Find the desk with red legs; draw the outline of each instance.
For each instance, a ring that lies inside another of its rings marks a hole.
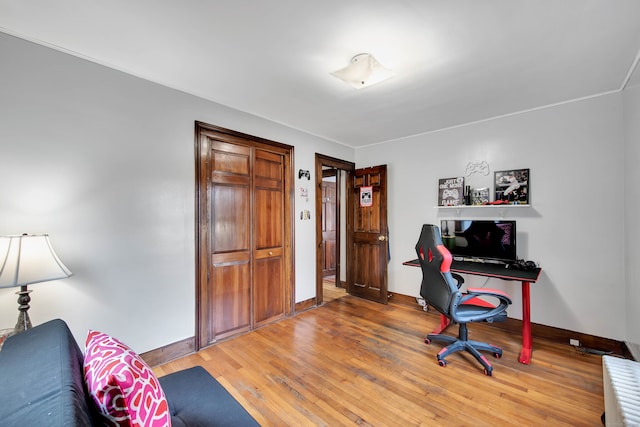
[[[511,268],[506,268],[501,264],[497,264],[477,262],[453,261],[450,267],[451,272],[489,277],[521,282],[522,296],[522,349],[518,359],[520,363],[529,364],[531,360],[532,350],[532,342],[530,312],[530,284],[537,281],[541,272],[541,268],[536,268],[528,270],[522,270]],[[439,327],[431,333],[437,334],[444,330],[449,325],[449,321],[445,316],[441,316],[441,321]],[[402,263],[405,265],[419,267],[419,261],[416,259]]]

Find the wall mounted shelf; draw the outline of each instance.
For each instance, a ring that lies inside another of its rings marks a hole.
[[[485,210],[489,209],[500,210],[502,216],[504,216],[504,210],[508,209],[517,208],[528,208],[532,206],[529,204],[502,204],[498,205],[470,205],[448,206],[436,206],[437,209],[452,210],[456,210],[456,215],[460,215],[461,211],[465,210]]]

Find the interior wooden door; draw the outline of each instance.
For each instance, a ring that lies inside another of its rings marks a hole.
[[[292,147],[204,124],[198,124],[196,129],[198,226],[197,233],[197,337],[196,348],[201,348],[223,338],[250,330],[260,325],[287,316],[293,312],[293,293],[292,274],[293,268],[292,243]]]
[[[386,174],[386,164],[363,169],[356,169],[352,176],[352,184],[350,205],[352,206],[350,220],[352,233],[351,240],[351,250],[348,256],[351,266],[347,284],[348,290],[353,295],[383,303],[388,303],[387,275],[388,253],[387,197]]]
[[[329,181],[323,180],[322,185],[322,215],[320,219],[322,222],[322,252],[323,256],[322,267],[322,273],[323,277],[336,275],[337,235],[337,225],[338,221],[337,214],[337,185],[335,181]],[[333,177],[335,177],[335,171],[333,171]],[[340,279],[336,277],[336,282]]]

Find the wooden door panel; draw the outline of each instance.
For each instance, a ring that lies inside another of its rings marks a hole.
[[[212,164],[213,177],[214,181],[217,176],[223,177],[228,176],[241,176],[245,177],[249,176],[250,170],[250,149],[247,147],[215,140],[211,140],[212,148],[211,158]]]
[[[381,245],[377,244],[373,244],[359,243],[354,249],[355,273],[354,282],[354,286],[361,288],[361,293],[374,297],[378,294],[383,286],[383,277],[380,264],[381,254],[380,255]]]
[[[256,279],[254,285],[255,292],[254,301],[254,321],[256,326],[273,321],[284,316],[285,309],[284,304],[285,299],[282,286],[283,274],[283,261],[281,256],[269,255],[268,257],[255,260],[255,265],[254,270]]]
[[[238,251],[247,251],[250,247],[250,226],[249,215],[250,197],[248,185],[241,186],[215,185],[212,189],[212,204],[211,209],[212,215],[214,243],[213,248],[214,253]]]
[[[251,301],[250,288],[250,268],[249,257],[246,253],[243,260],[236,260],[228,262],[214,262],[211,271],[213,281],[216,285],[210,296],[212,300],[208,302],[213,309],[211,319],[213,323],[210,327],[216,340],[250,329],[250,305]]]
[[[254,176],[256,180],[256,186],[282,190],[283,182],[283,156],[279,154],[269,152],[262,150],[256,150],[255,153]]]
[[[208,305],[210,311],[209,316],[212,321],[210,342],[250,328],[251,279],[250,260],[250,186],[251,182],[250,167],[250,152],[249,148],[212,140],[211,147],[211,195],[210,199],[211,233],[211,256],[209,290],[208,294],[211,299]]]
[[[285,299],[283,281],[284,224],[283,220],[284,210],[283,173],[284,167],[282,155],[262,150],[256,149],[254,164],[254,273],[253,285],[254,289],[253,310],[254,322],[256,326],[274,320],[283,316],[285,312]]]
[[[283,208],[282,191],[273,191],[269,189],[259,189],[257,188],[254,193],[255,214],[254,218],[255,232],[255,249],[282,247],[283,243],[283,220],[282,216]]]
[[[352,274],[348,282],[349,291],[354,295],[384,303],[388,303],[387,277],[388,245],[387,219],[386,164],[372,168],[358,169],[354,172],[351,202],[353,214],[352,222],[353,226],[353,233],[351,255],[355,265],[351,268]],[[360,204],[361,187],[371,187],[371,206]]]
[[[379,192],[374,189],[373,192],[373,205],[370,209],[365,208],[361,208],[357,210],[355,221],[355,231],[365,233],[381,233],[382,231],[380,213],[378,205],[379,203]]]
[[[322,215],[321,219],[322,223],[322,250],[323,256],[322,265],[323,269],[322,273],[323,277],[326,276],[335,275],[336,271],[336,254],[337,224],[337,187],[336,182],[328,181],[322,181]]]
[[[336,268],[336,240],[327,240],[323,242],[323,276],[329,276],[335,274]]]
[[[353,256],[353,264],[354,288],[360,288],[356,290],[353,291],[360,296],[366,292],[367,283],[370,283],[369,272],[369,251],[365,249],[363,243],[356,245],[355,244],[352,252]]]
[[[255,155],[254,178],[255,183],[254,198],[255,249],[282,247],[283,243],[283,217],[284,213],[283,176],[283,159],[281,155],[267,152],[260,150],[256,150]]]

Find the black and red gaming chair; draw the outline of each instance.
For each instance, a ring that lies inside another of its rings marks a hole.
[[[445,357],[454,352],[465,350],[474,356],[484,368],[484,374],[491,376],[493,367],[478,350],[489,351],[497,358],[502,357],[502,349],[493,345],[475,341],[468,340],[467,323],[485,321],[489,322],[506,320],[506,308],[511,304],[511,297],[500,290],[481,288],[468,288],[467,293],[463,293],[458,289],[457,282],[453,277],[449,269],[452,262],[452,256],[441,240],[440,230],[437,226],[425,224],[422,229],[416,250],[423,275],[420,294],[424,300],[452,322],[459,324],[459,337],[454,337],[440,333],[430,334],[424,339],[428,345],[432,341],[441,341],[447,344],[437,355],[438,363],[442,366],[446,366]],[[496,306],[478,297],[491,297],[491,301],[496,300]]]

